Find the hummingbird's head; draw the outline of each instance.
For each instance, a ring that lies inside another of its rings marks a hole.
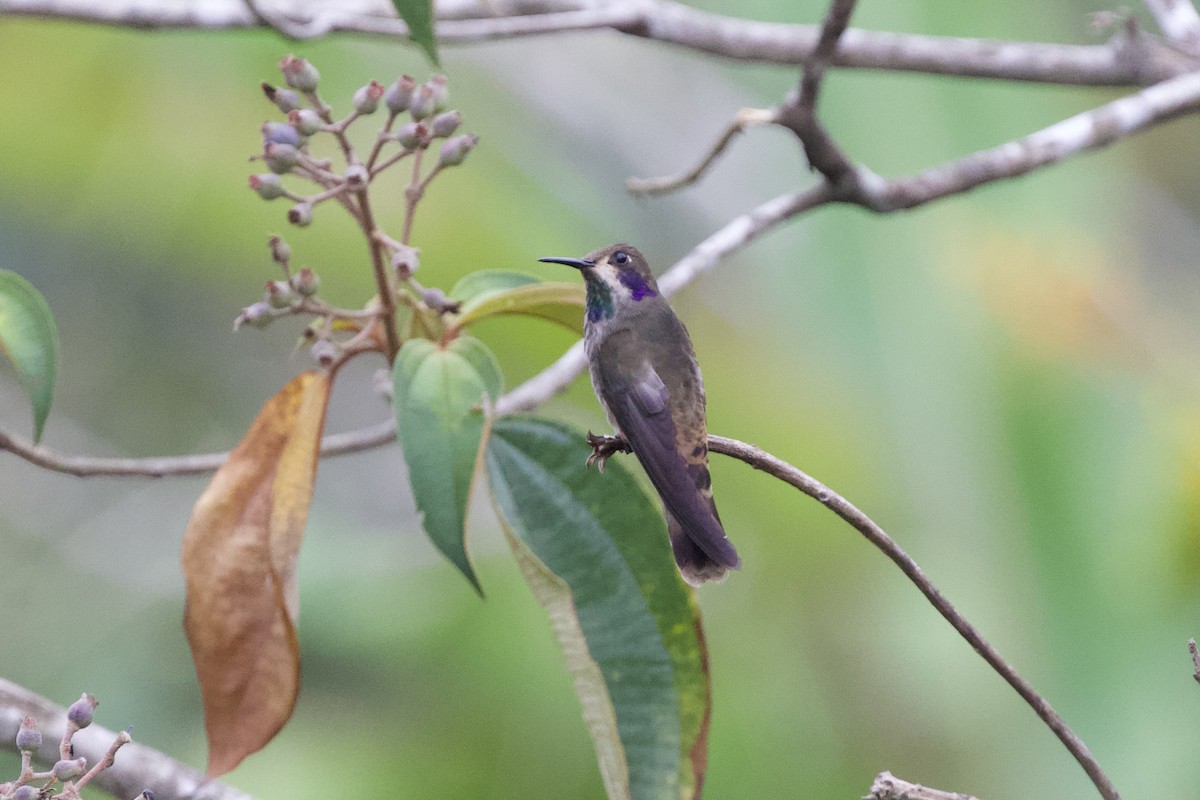
[[[589,322],[598,322],[612,317],[617,309],[651,298],[659,297],[659,291],[655,280],[645,259],[637,249],[627,244],[619,243],[593,252],[581,259],[575,258],[545,257],[538,261],[564,264],[578,269],[584,274],[587,290],[587,317]]]

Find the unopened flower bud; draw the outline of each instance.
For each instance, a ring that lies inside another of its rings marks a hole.
[[[403,125],[396,132],[395,137],[398,143],[407,150],[415,150],[428,144],[429,138],[429,132],[427,127],[421,123],[411,122]]]
[[[314,110],[307,108],[296,109],[288,113],[288,122],[296,129],[298,133],[304,136],[312,136],[321,129],[323,122],[319,115]]]
[[[442,146],[439,157],[439,163],[443,166],[453,166],[461,164],[465,159],[467,155],[477,144],[478,138],[475,134],[464,134],[448,139]]]
[[[286,174],[299,162],[299,151],[292,145],[269,142],[264,147],[263,160],[271,171],[277,174]]]
[[[83,774],[87,763],[85,758],[80,757],[75,759],[65,759],[57,761],[52,768],[55,778],[64,783],[75,779]]]
[[[450,298],[439,288],[428,288],[422,292],[422,300],[429,308],[440,314],[449,313],[456,313],[461,308],[462,302]]]
[[[443,111],[447,106],[449,97],[447,76],[441,74],[432,76],[428,84],[432,92],[434,101],[434,111],[437,112]]]
[[[92,722],[95,708],[97,707],[98,703],[94,697],[87,693],[83,693],[79,700],[74,703],[68,708],[67,719],[79,729],[87,728]]]
[[[319,73],[313,65],[304,59],[289,54],[278,63],[287,85],[302,92],[311,92],[316,90],[319,82]]]
[[[287,281],[277,280],[265,282],[264,299],[270,307],[277,309],[289,308],[298,299],[295,292]]]
[[[264,81],[261,86],[266,97],[271,102],[285,114],[297,108],[301,107],[301,101],[299,95],[290,89],[278,88]]]
[[[249,187],[265,200],[272,200],[284,195],[285,190],[279,175],[272,173],[264,173],[249,176]]]
[[[319,340],[310,349],[310,356],[319,364],[324,367],[332,366],[336,361],[340,353],[339,348],[332,342],[328,340]]]
[[[361,164],[351,164],[345,171],[344,175],[347,185],[351,189],[360,189],[365,187],[369,180],[369,174],[365,166]]]
[[[408,109],[415,87],[415,81],[411,76],[402,75],[386,89],[384,96],[384,100],[390,112],[394,115],[402,113]]]
[[[385,88],[373,79],[366,85],[357,90],[353,96],[352,104],[355,110],[362,115],[372,114],[378,109],[379,100],[384,96]]]
[[[264,302],[260,301],[252,304],[243,309],[234,322],[234,331],[238,330],[243,324],[259,328],[264,328],[272,321],[273,317],[270,306]]]
[[[430,125],[433,138],[443,138],[448,137],[454,133],[460,125],[462,120],[460,112],[455,110],[442,113],[434,117]]]
[[[392,266],[400,280],[406,280],[414,274],[419,268],[419,251],[415,248],[407,246],[403,246],[392,255],[391,262]]]
[[[36,722],[35,718],[31,716],[27,716],[22,719],[16,738],[16,745],[21,752],[27,752],[31,753],[35,751],[41,746],[42,740],[42,736]]]
[[[267,121],[261,126],[262,138],[264,147],[269,143],[273,142],[298,147],[301,143],[301,136],[297,129],[290,124],[276,121]]]
[[[274,235],[270,237],[268,242],[271,254],[272,260],[281,265],[285,265],[290,261],[291,250],[290,246],[278,235]]]
[[[305,267],[299,270],[292,279],[292,285],[299,294],[306,297],[315,295],[319,288],[320,282],[319,276],[310,268]]]
[[[12,800],[38,800],[40,793],[37,788],[28,784],[26,784],[17,788],[12,795]]]
[[[421,84],[415,91],[409,106],[409,113],[414,121],[420,121],[432,115],[436,109],[436,100],[432,87],[428,84]]]
[[[313,208],[311,204],[307,202],[301,202],[289,209],[287,216],[289,222],[299,227],[306,227],[311,223],[313,216]]]

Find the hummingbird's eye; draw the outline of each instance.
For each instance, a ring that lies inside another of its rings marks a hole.
[[[612,258],[613,263],[619,265],[623,265],[629,262],[630,258],[626,252],[622,251],[617,251]]]

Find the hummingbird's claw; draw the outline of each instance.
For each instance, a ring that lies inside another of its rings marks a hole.
[[[586,441],[593,451],[587,458],[586,463],[588,467],[596,466],[599,472],[603,473],[607,460],[616,453],[631,453],[632,449],[626,440],[619,436],[607,436],[594,434],[588,430]]]

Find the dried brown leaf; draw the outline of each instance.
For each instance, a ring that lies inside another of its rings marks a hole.
[[[209,750],[209,775],[223,775],[271,740],[291,716],[299,686],[299,650],[295,627],[298,610],[296,564],[316,474],[319,446],[331,384],[327,374],[307,371],[296,377],[264,405],[255,421],[195,505],[184,539],[183,568],[187,584],[185,627],[202,693]]]

